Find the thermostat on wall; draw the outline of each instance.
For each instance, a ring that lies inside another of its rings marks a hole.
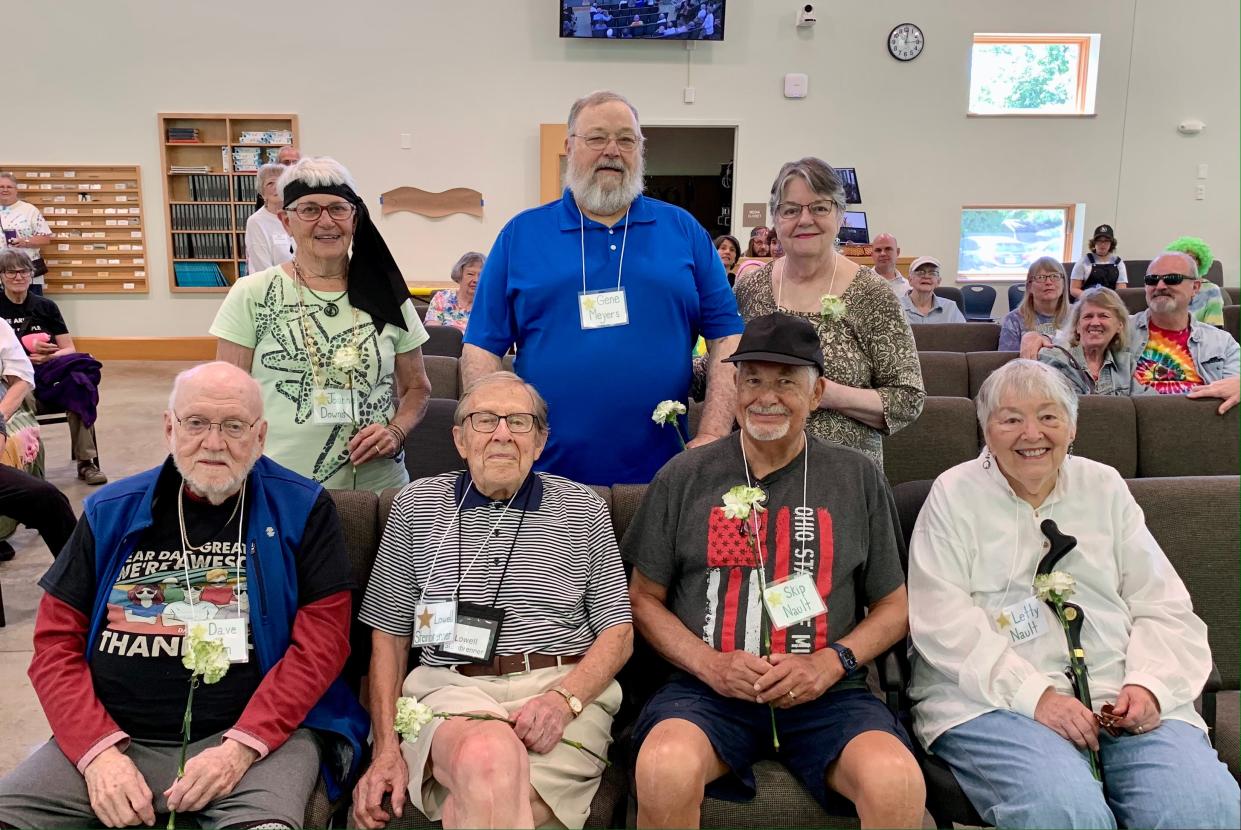
[[[807,96],[808,86],[808,76],[803,73],[789,73],[784,76],[784,97],[794,99],[803,98]]]

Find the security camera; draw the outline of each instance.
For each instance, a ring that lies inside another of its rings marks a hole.
[[[813,26],[818,22],[813,3],[806,3],[799,9],[797,23],[797,27],[809,27]]]

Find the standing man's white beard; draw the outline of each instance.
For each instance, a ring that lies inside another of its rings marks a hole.
[[[638,155],[632,170],[624,169],[621,161],[616,162],[623,170],[620,183],[607,190],[595,175],[598,170],[610,167],[610,162],[601,158],[583,175],[579,175],[571,163],[566,172],[566,182],[579,207],[595,215],[608,216],[624,211],[644,190],[644,156]]]

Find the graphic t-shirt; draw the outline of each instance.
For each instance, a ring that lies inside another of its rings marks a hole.
[[[88,650],[92,679],[97,697],[121,729],[138,741],[179,741],[191,675],[181,662],[181,648],[188,624],[247,619],[247,663],[232,663],[226,675],[215,684],[200,683],[194,692],[193,741],[233,727],[263,679],[249,625],[251,602],[262,603],[258,593],[263,576],[249,559],[244,524],[237,495],[216,507],[185,494],[183,499],[186,535],[194,549],[185,557],[176,509],[180,477],[169,463],[161,474],[153,506],[154,523],[142,535],[106,595],[106,619]],[[317,541],[297,551],[298,607],[353,586],[348,568],[332,567],[331,545],[340,543],[339,526],[330,497],[324,491],[308,517],[305,539]],[[84,517],[61,555],[40,583],[49,593],[90,617],[96,598],[94,536]],[[251,597],[251,576],[258,583]]]
[[[29,335],[46,334],[53,342],[56,336],[68,333],[68,328],[56,303],[48,298],[30,292],[22,304],[14,303],[0,291],[0,316],[10,324],[28,354],[34,351],[27,339]]]
[[[802,455],[754,484],[767,494],[766,510],[759,514],[758,534],[768,583],[800,573],[809,573],[829,612],[781,630],[771,630],[772,652],[808,654],[828,647],[855,627],[867,604],[882,598],[903,585],[897,515],[891,493],[877,465],[862,453],[810,438],[808,478]],[[724,516],[723,493],[747,481],[738,432],[729,437],[674,457],[654,479],[622,543],[622,557],[652,580],[668,588],[668,606],[683,624],[716,650],[765,653],[758,571],[758,558],[741,521]],[[840,685],[865,685],[860,672]]]
[[[1156,391],[1160,394],[1185,394],[1204,382],[1198,372],[1188,345],[1192,326],[1179,331],[1165,330],[1150,322],[1147,343],[1136,364],[1134,376],[1139,383]]]

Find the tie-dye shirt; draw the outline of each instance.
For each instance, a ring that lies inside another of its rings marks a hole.
[[[1136,364],[1134,376],[1139,383],[1156,391],[1160,394],[1185,394],[1204,382],[1197,369],[1189,347],[1189,339],[1192,327],[1177,331],[1163,329],[1150,322],[1149,327],[1149,336],[1145,347]]]

